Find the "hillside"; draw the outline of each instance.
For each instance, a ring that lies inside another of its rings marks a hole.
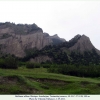
[[[73,37],[71,40],[67,41],[66,40],[61,38],[56,34],[52,36],[45,32],[43,32],[42,28],[38,27],[35,23],[33,24],[16,24],[8,22],[4,22],[6,23],[0,23],[0,59],[2,59],[1,65],[2,65],[1,68],[5,68],[9,65],[2,64],[6,62],[6,58],[10,56],[14,57],[18,62],[31,62],[36,63],[59,64],[65,64],[70,65],[81,66],[100,65],[100,51],[93,46],[92,41],[91,43],[90,38],[85,35],[79,35],[79,34]],[[8,61],[7,64],[9,61],[8,59]]]
[[[100,51],[93,46],[93,45],[89,38],[85,35],[79,35],[74,36],[71,40],[67,41],[66,40],[61,38],[56,34],[52,36],[45,32],[43,32],[42,28],[39,27],[35,24],[16,24],[8,22],[4,23],[0,23],[0,94],[100,94]]]
[[[100,59],[99,60],[100,51],[95,48],[90,40],[88,36],[82,35],[82,36],[78,34],[73,38],[71,40],[67,41],[66,40],[61,38],[56,34],[52,36],[45,32],[43,32],[42,28],[38,27],[35,23],[33,24],[16,24],[8,22],[4,22],[6,23],[0,23],[0,57],[5,57],[8,55],[12,55],[14,56],[22,59],[22,61],[28,61],[40,63],[50,61],[48,62],[59,63],[66,63],[66,64],[75,62],[73,63],[79,62],[82,64],[87,63],[88,60],[90,64],[91,62],[95,63],[99,63]],[[94,59],[98,60],[97,61],[97,62],[93,60]],[[83,61],[79,61],[82,60],[83,58]],[[90,58],[89,59],[89,60],[86,59]]]
[[[26,55],[23,59],[22,57],[22,61],[28,61],[40,63],[50,63],[65,64],[70,64],[85,65],[96,64],[96,65],[100,64],[100,51],[95,48],[92,44],[89,38],[90,37],[88,37],[84,35],[80,36],[82,35],[76,35],[75,37],[68,41],[60,43],[56,45],[48,45],[41,49],[42,50],[34,49],[30,49],[26,51]]]
[[[17,70],[8,70],[0,69],[0,75],[2,74],[2,76],[0,76],[0,91],[1,89],[0,94],[100,94],[100,79],[98,78],[88,78],[76,77],[65,75],[60,74],[48,73],[46,69],[45,68],[27,69],[25,67],[21,67]]]

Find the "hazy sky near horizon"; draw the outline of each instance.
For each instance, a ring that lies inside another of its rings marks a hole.
[[[48,33],[51,35],[58,34],[59,37],[64,38],[68,41],[69,40],[75,36],[75,35],[80,34],[80,35],[84,34],[89,37],[91,41],[96,48],[100,50],[100,11],[100,1],[33,1],[29,0],[31,1],[0,1],[0,22],[13,22],[17,24],[20,23],[27,24],[31,24],[35,23],[36,24],[43,29],[43,31]]]

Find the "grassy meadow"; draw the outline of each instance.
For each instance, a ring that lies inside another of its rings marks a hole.
[[[50,73],[47,72],[47,68],[43,68],[41,67],[39,68],[29,69],[24,66],[22,67],[17,68],[19,69],[0,69],[0,94],[100,94],[100,78],[89,78],[79,77],[64,75],[60,74]]]

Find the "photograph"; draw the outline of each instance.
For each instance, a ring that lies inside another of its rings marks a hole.
[[[83,0],[54,0],[24,0],[1,0],[0,3],[0,97],[3,95],[12,95],[16,98],[20,98],[17,100],[21,100],[21,94],[25,96],[24,100],[69,100],[68,97],[80,97],[80,98],[84,97],[89,98],[93,95],[100,95],[100,36],[100,0],[87,0],[89,1]],[[35,95],[40,95],[46,97],[48,94],[50,98],[44,99],[46,98],[35,99]],[[61,99],[60,95],[63,95]],[[34,98],[29,98],[33,96]],[[54,99],[54,97],[58,97]]]

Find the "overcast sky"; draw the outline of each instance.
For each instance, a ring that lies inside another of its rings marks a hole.
[[[30,24],[35,23],[40,27],[44,30],[43,31],[48,33],[51,35],[58,34],[59,37],[64,38],[68,41],[69,40],[75,36],[75,35],[80,34],[80,35],[84,34],[89,37],[91,41],[96,48],[100,50],[100,1],[50,1],[52,2],[48,1],[27,1],[5,1],[7,2],[0,1],[0,22],[8,22],[6,21],[17,23],[24,23]]]

